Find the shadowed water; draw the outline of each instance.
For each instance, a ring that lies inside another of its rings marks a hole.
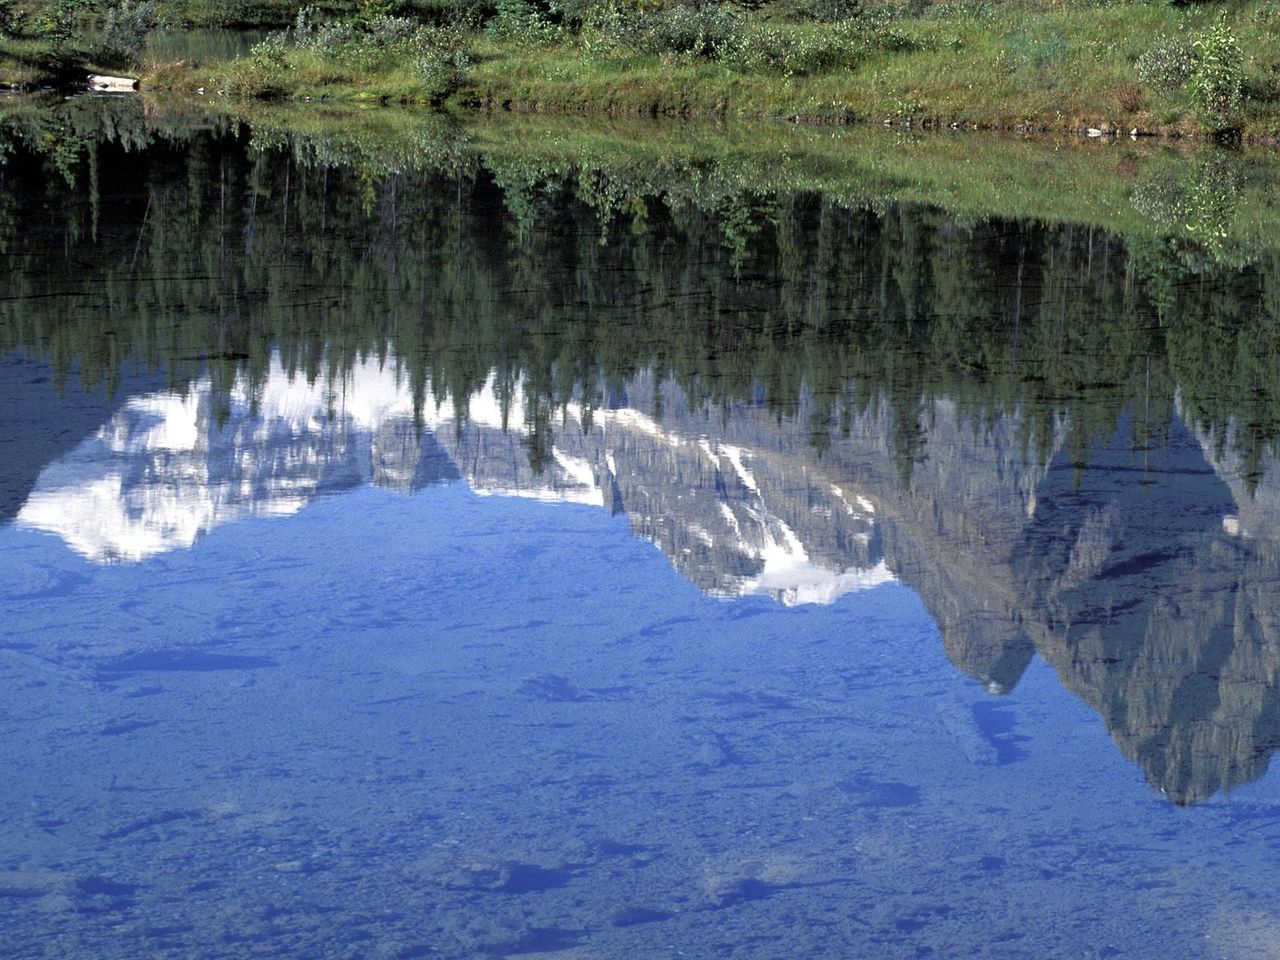
[[[10,269],[0,282],[1,508],[0,743],[0,893],[7,957],[574,957],[1268,957],[1280,935],[1274,892],[1280,695],[1273,253],[1228,209],[1217,244],[1160,225],[1151,196],[1182,203],[1207,171],[1251,181],[1220,155],[1152,169],[1133,201],[1145,229],[965,216],[823,189],[812,164],[780,186],[757,156],[683,155],[664,165],[528,146],[514,155],[433,129],[416,161],[339,130],[311,140],[229,125],[21,111],[9,119],[0,233]]]

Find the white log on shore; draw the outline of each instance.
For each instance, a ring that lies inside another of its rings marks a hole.
[[[116,77],[95,74],[88,77],[89,86],[91,90],[102,92],[128,92],[136,90],[138,81],[134,78]]]

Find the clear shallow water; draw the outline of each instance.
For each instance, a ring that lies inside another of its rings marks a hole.
[[[0,886],[6,956],[43,956],[1270,957],[1280,939],[1274,864],[1280,838],[1275,777],[1263,775],[1278,737],[1274,480],[1264,403],[1230,374],[1198,375],[1178,325],[1240,316],[1241,338],[1267,317],[1251,279],[1265,269],[1197,266],[1213,297],[1161,315],[1125,275],[1140,258],[1121,241],[1008,223],[962,227],[930,210],[859,211],[804,198],[753,259],[725,241],[724,212],[651,199],[646,229],[601,235],[575,188],[496,165],[464,178],[377,179],[371,208],[367,170],[305,164],[223,133],[184,144],[159,138],[136,163],[99,162],[100,195],[76,205],[26,157],[11,162],[7,296],[1,533]],[[983,329],[984,364],[954,343],[954,319]],[[949,256],[892,259],[906,235]],[[182,170],[222,171],[203,187]]]
[[[1277,843],[1274,790],[1261,785],[1189,812],[1164,802],[1116,752],[1096,716],[1037,666],[1013,695],[995,701],[946,661],[934,626],[911,590],[889,584],[822,607],[788,608],[760,597],[728,603],[703,597],[619,520],[591,507],[478,497],[456,482],[406,497],[369,488],[317,503],[291,518],[228,525],[195,548],[136,565],[96,566],[73,557],[55,538],[10,527],[3,536],[6,607],[22,625],[6,637],[6,822],[8,943],[20,954],[135,956],[139,950],[207,955],[500,955],[579,947],[595,955],[840,955],[852,948],[887,956],[995,952],[1005,955],[1213,955],[1201,945],[1272,942],[1271,870]]]

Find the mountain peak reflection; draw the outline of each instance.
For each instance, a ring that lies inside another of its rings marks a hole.
[[[568,403],[563,417],[580,428],[561,430],[541,471],[534,469],[524,442],[531,429],[520,399],[500,400],[494,378],[465,402],[415,403],[412,388],[393,363],[364,359],[336,379],[294,377],[275,357],[262,380],[253,386],[242,376],[220,402],[209,378],[199,379],[182,393],[153,393],[128,399],[98,432],[45,469],[17,516],[19,524],[55,533],[78,553],[96,562],[137,562],[167,551],[190,548],[215,528],[242,518],[291,515],[318,497],[370,484],[405,493],[436,483],[465,480],[477,494],[591,505],[628,514],[635,532],[660,546],[678,569],[710,594],[728,596],[767,594],[787,604],[821,604],[894,580],[878,550],[873,508],[865,496],[795,473],[791,458],[666,429],[653,415],[631,407],[589,412]],[[832,528],[848,549],[832,550]],[[797,492],[804,504],[795,516]]]

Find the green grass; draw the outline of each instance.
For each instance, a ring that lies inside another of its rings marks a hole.
[[[1269,82],[1280,67],[1280,16],[1270,3],[1254,3],[1224,8],[1211,5],[1182,8],[1136,0],[1099,7],[1048,9],[935,7],[927,15],[900,19],[894,28],[918,44],[914,51],[874,51],[859,67],[808,76],[745,75],[718,63],[669,61],[619,50],[595,52],[580,42],[522,46],[482,40],[464,92],[466,101],[484,105],[513,104],[541,110],[695,114],[903,122],[910,120],[1006,128],[1073,130],[1110,124],[1123,131],[1190,133],[1203,129],[1188,93],[1156,90],[1139,82],[1134,63],[1159,37],[1201,31],[1223,12],[1242,43],[1247,80],[1267,98],[1251,100],[1242,119],[1249,136],[1274,135],[1280,112]],[[777,28],[800,34],[830,29],[824,25],[790,25]]]
[[[253,56],[184,67],[158,56],[141,65],[144,84],[154,90],[198,90],[239,98],[283,98],[434,104],[447,92],[454,108],[602,114],[756,118],[1078,132],[1087,129],[1199,136],[1227,126],[1252,139],[1280,139],[1280,9],[1270,0],[1177,7],[1152,0],[1117,0],[1104,4],[1082,0],[939,3],[919,13],[882,5],[842,26],[779,20],[780,0],[747,19],[739,44],[703,54],[657,53],[616,24],[573,31],[546,23],[495,35],[478,31],[465,37],[470,63],[459,83],[444,91],[425,88],[421,71],[407,58],[351,62],[286,38],[272,58]],[[1141,78],[1135,65],[1162,38],[1201,36],[1221,16],[1240,43],[1244,106],[1226,121],[1206,114],[1185,87],[1162,88]],[[6,62],[0,49],[0,81],[31,81],[17,52]],[[745,62],[742,51],[773,50],[773,60]],[[270,6],[280,17],[288,4]],[[228,0],[228,9],[249,10]]]

